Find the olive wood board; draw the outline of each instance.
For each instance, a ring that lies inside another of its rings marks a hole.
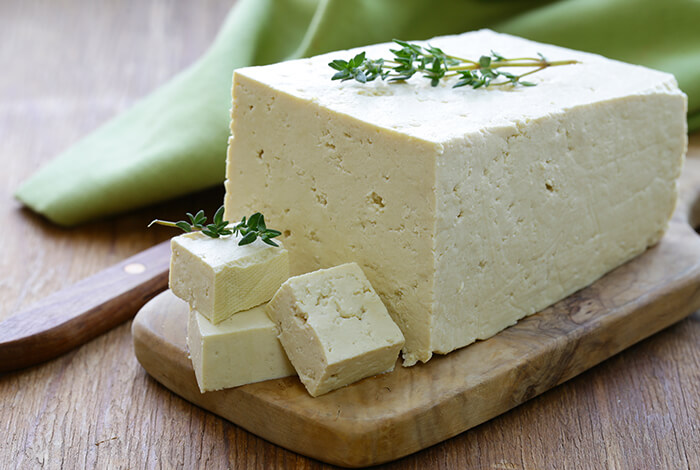
[[[226,390],[200,394],[186,346],[187,305],[168,291],[149,301],[136,316],[132,328],[136,356],[147,372],[168,389],[196,405],[212,412],[267,440],[298,453],[340,466],[355,467],[384,463],[415,452],[447,439],[503,413],[577,375],[635,343],[679,321],[700,307],[700,240],[694,229],[700,213],[696,201],[700,192],[700,161],[688,160],[681,179],[681,196],[668,231],[656,246],[604,276],[596,282],[548,308],[522,320],[491,338],[410,368],[397,367],[390,373],[368,379],[313,399],[296,377],[272,380]]]

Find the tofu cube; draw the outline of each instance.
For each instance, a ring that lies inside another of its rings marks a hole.
[[[215,325],[195,310],[190,310],[187,341],[198,385],[201,392],[213,391],[297,374],[288,359],[278,339],[278,327],[270,320],[262,305],[252,309],[241,312]]]
[[[270,246],[258,240],[249,245],[239,246],[240,237],[234,236],[218,238],[211,238],[198,232],[193,232],[174,237],[171,241],[172,252],[169,279],[169,287],[175,295],[188,302],[191,307],[212,322],[216,324],[240,312],[269,301],[279,287],[289,276],[289,258],[287,250],[281,245],[277,247]]]
[[[390,58],[393,44],[382,44],[265,66],[236,69],[234,76],[232,122],[227,171],[226,216],[232,221],[254,210],[262,210],[272,223],[286,228],[292,275],[351,261],[359,263],[405,336],[404,365],[429,360],[433,353],[446,353],[492,335],[580,289],[657,242],[667,227],[677,199],[677,184],[686,146],[686,99],[672,75],[590,54],[483,30],[424,41],[455,56],[477,59],[493,50],[507,57],[536,57],[540,52],[549,60],[577,60],[579,64],[551,67],[527,77],[536,87],[452,88],[456,80],[443,80],[436,87],[417,75],[404,83],[333,81],[328,62],[365,51],[369,59]]]
[[[301,380],[311,395],[315,397],[370,376],[393,370],[400,350],[404,343],[403,335],[388,313],[385,307],[360,268],[355,262],[328,269],[320,270],[288,279],[280,288],[268,305],[268,312],[281,330],[279,338]]]

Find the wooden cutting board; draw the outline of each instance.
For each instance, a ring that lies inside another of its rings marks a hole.
[[[700,308],[700,239],[693,229],[700,221],[700,162],[688,159],[681,181],[681,197],[668,232],[657,246],[608,274],[595,283],[539,313],[529,317],[489,339],[411,368],[396,367],[394,372],[362,381],[318,398],[311,398],[296,377],[268,381],[201,395],[197,386],[185,343],[188,306],[167,290],[145,305],[134,320],[132,328],[136,356],[148,373],[174,393],[278,445],[325,462],[352,467],[376,464],[399,458],[449,438],[496,416],[573,377],[637,342],[673,324]]]

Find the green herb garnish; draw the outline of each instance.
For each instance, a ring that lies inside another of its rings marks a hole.
[[[475,89],[482,87],[510,85],[534,86],[536,84],[521,79],[551,66],[567,65],[580,63],[574,60],[548,61],[543,55],[538,53],[538,57],[506,58],[493,51],[488,55],[481,56],[477,61],[446,54],[439,48],[430,46],[424,47],[416,44],[394,39],[394,43],[398,44],[402,48],[390,50],[394,54],[392,59],[378,59],[374,60],[366,58],[365,52],[361,52],[348,61],[337,59],[327,64],[336,71],[331,80],[355,80],[363,84],[378,79],[392,81],[405,81],[418,74],[429,80],[434,88],[442,79],[457,78],[453,88],[469,86]],[[504,67],[523,67],[533,69],[518,75],[499,69]]]
[[[261,213],[257,212],[251,215],[246,222],[246,217],[241,218],[241,222],[232,227],[233,233],[236,234],[240,233],[243,238],[239,241],[239,245],[246,245],[255,241],[259,237],[265,243],[272,246],[279,246],[271,239],[281,235],[280,231],[272,229],[268,229],[265,224],[264,217]]]
[[[223,220],[224,206],[221,206],[216,212],[213,219],[213,223],[206,224],[207,218],[203,210],[198,211],[194,216],[190,212],[186,213],[189,221],[180,221],[174,222],[155,219],[147,226],[150,227],[155,224],[171,227],[179,228],[185,232],[201,231],[203,234],[213,238],[232,235],[239,235],[243,236],[237,245],[242,246],[252,243],[259,237],[265,243],[272,246],[280,246],[271,239],[281,235],[281,232],[276,230],[267,228],[262,214],[257,212],[247,218],[243,217],[240,223],[231,226],[228,221]]]

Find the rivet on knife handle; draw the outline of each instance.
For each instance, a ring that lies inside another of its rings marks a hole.
[[[167,287],[170,252],[170,244],[168,240],[76,283],[43,299],[31,307],[0,322],[0,373],[30,366],[56,357],[92,339],[134,316],[142,305]]]

